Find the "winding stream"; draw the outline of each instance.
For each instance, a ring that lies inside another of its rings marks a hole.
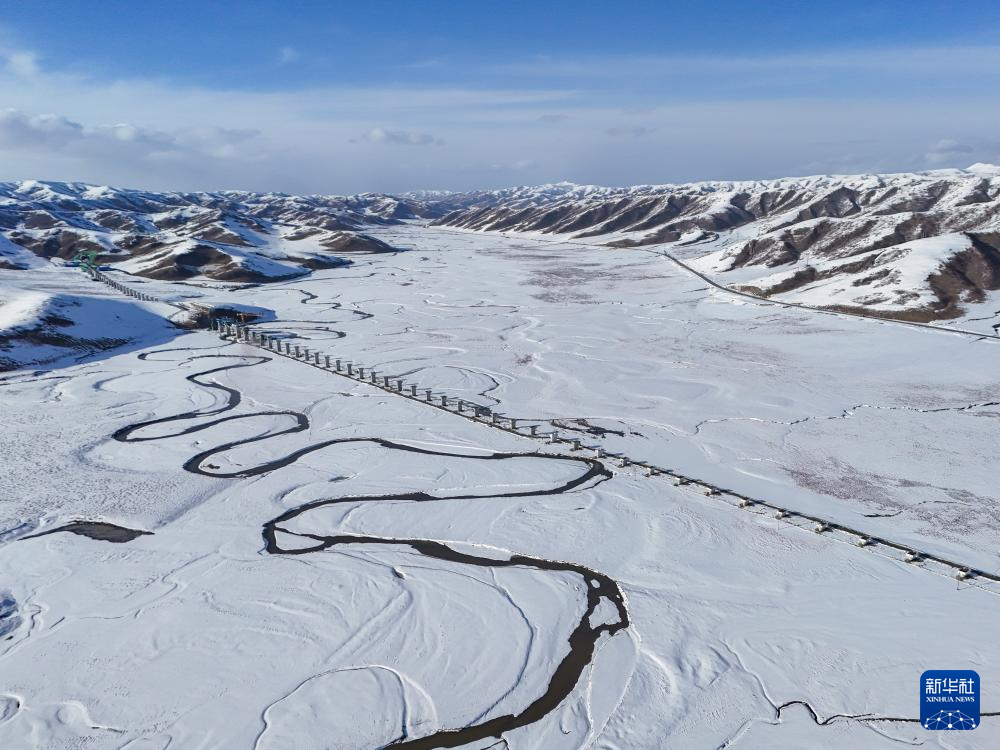
[[[187,376],[186,380],[223,397],[221,405],[139,422],[117,430],[112,437],[119,442],[144,442],[191,434],[224,423],[262,416],[288,417],[293,422],[289,427],[248,438],[229,441],[193,455],[182,466],[191,473],[218,478],[251,477],[280,469],[315,451],[343,443],[371,443],[392,451],[402,451],[431,458],[442,457],[472,461],[507,461],[525,458],[559,462],[579,467],[579,473],[572,479],[550,488],[484,494],[464,493],[442,496],[422,492],[334,497],[317,500],[292,508],[263,525],[264,550],[273,555],[304,555],[352,545],[408,547],[426,558],[456,564],[498,569],[516,567],[578,575],[586,594],[586,608],[568,638],[569,650],[551,674],[545,691],[520,711],[490,718],[469,726],[441,730],[425,737],[402,736],[387,747],[415,750],[456,747],[487,739],[500,740],[506,732],[533,724],[557,709],[576,688],[593,659],[599,642],[629,627],[629,616],[620,587],[609,577],[582,565],[517,554],[505,559],[475,555],[432,539],[384,537],[349,533],[325,535],[290,530],[286,524],[317,508],[338,504],[457,502],[470,499],[526,497],[563,494],[582,487],[591,487],[610,478],[612,474],[596,459],[527,452],[472,455],[417,447],[377,437],[353,437],[319,441],[277,458],[232,472],[222,472],[210,459],[236,447],[310,429],[310,421],[303,413],[281,410],[230,414],[243,400],[240,391],[207,378],[222,372],[265,364],[271,357],[240,354],[204,354],[185,357],[182,362],[231,360]],[[140,432],[149,426],[183,423],[176,431],[144,437]],[[286,534],[310,542],[307,546],[282,547],[278,534]],[[139,354],[140,360],[172,352],[191,352],[187,349],[168,349]],[[602,603],[610,605],[597,613]]]

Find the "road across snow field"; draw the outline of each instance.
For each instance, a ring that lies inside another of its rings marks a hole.
[[[1000,595],[1000,575],[977,569],[970,565],[907,546],[828,519],[807,515],[681,474],[671,469],[637,461],[625,455],[608,453],[602,446],[586,445],[580,437],[566,438],[557,429],[541,433],[538,428],[551,426],[508,415],[501,415],[488,407],[461,399],[452,398],[393,375],[378,374],[373,367],[346,362],[334,356],[289,343],[295,337],[286,333],[264,335],[247,326],[213,321],[213,330],[219,330],[223,337],[238,343],[247,343],[338,375],[351,378],[404,398],[414,399],[425,405],[451,411],[468,419],[519,435],[524,434],[550,444],[568,444],[571,451],[590,450],[600,459],[605,458],[620,467],[634,467],[648,477],[670,478],[675,485],[701,492],[754,513],[773,513],[774,517],[796,527],[829,534],[858,547],[923,567],[931,572],[952,577]],[[295,460],[299,456],[292,456],[254,469],[252,473],[267,471]],[[184,467],[197,472],[202,461],[218,449],[190,460]],[[305,430],[309,424],[303,415],[295,415],[299,423],[288,432]],[[187,413],[153,423],[202,416],[195,413]],[[116,439],[125,439],[122,435],[146,424],[141,424],[116,433]],[[245,471],[225,476],[248,476]]]

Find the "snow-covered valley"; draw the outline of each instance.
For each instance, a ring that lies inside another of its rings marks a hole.
[[[398,251],[355,256],[353,263],[263,285],[155,279],[110,270],[109,276],[162,302],[136,302],[72,269],[53,266],[0,271],[0,335],[9,335],[11,369],[0,377],[5,483],[0,498],[0,746],[14,748],[526,748],[655,748],[990,747],[1000,742],[998,705],[987,688],[991,665],[999,662],[1000,591],[985,578],[964,580],[710,497],[564,443],[550,445],[206,331],[170,326],[177,304],[263,312],[250,328],[549,430],[745,494],[989,572],[997,571],[1000,519],[992,453],[1000,435],[1000,339],[783,306],[721,290],[656,252],[561,237],[425,226],[412,222],[365,226],[365,235]],[[920,728],[915,694],[923,670],[978,667],[984,679],[984,723],[974,732],[939,735]],[[150,532],[115,543],[57,529],[81,519]],[[50,328],[90,344],[59,349]]]
[[[949,321],[995,332],[1000,326],[1000,178],[1000,166],[976,163],[968,168],[894,174],[821,175],[770,180],[706,182],[613,188],[565,183],[452,196],[440,206],[454,209],[434,222],[439,225],[473,230],[510,231],[537,237],[671,251],[729,288],[776,300],[885,318],[918,321]]]

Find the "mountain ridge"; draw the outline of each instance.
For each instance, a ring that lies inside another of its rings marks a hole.
[[[364,194],[360,196],[301,196],[243,191],[195,192],[163,192],[115,188],[76,182],[26,181],[0,183],[0,267],[19,269],[32,267],[31,257],[68,260],[83,250],[96,252],[100,261],[138,275],[171,280],[199,277],[238,282],[265,282],[303,275],[312,270],[351,264],[350,255],[389,252],[397,250],[362,230],[418,217],[426,208],[384,194]]]
[[[1000,289],[1000,166],[980,163],[967,168],[891,174],[817,175],[760,180],[723,180],[614,187],[563,182],[480,191],[414,191],[397,195],[370,192],[347,196],[243,191],[167,192],[124,189],[78,182],[0,182],[0,268],[26,269],[51,260],[66,261],[81,251],[96,251],[101,261],[133,274],[162,279],[203,278],[242,283],[275,281],[350,264],[352,255],[398,251],[370,231],[406,221],[468,231],[505,232],[624,248],[665,249],[727,286],[762,297],[879,316],[921,321],[959,319]]]
[[[607,188],[566,183],[483,192],[462,197],[464,204],[434,221],[435,225],[474,231],[496,231],[600,243],[616,247],[663,248],[684,255],[693,266],[731,287],[761,296],[853,312],[920,321],[960,318],[969,306],[988,301],[1000,285],[1000,166],[978,163],[968,168],[892,174],[829,175],[744,181],[710,181],[685,184]]]

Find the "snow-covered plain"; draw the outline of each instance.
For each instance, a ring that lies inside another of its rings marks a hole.
[[[993,747],[1000,743],[1000,719],[989,717],[974,732],[932,733],[916,725],[918,680],[924,669],[975,668],[983,678],[983,711],[997,711],[1000,596],[626,471],[593,474],[593,459],[520,438],[205,332],[155,330],[146,344],[0,377],[4,481],[0,489],[0,748],[376,748],[380,747],[651,748]],[[1000,341],[754,303],[714,289],[655,254],[415,227],[372,232],[409,252],[371,258],[288,282],[252,288],[129,280],[158,298],[249,305],[273,310],[261,329],[294,333],[318,349],[518,417],[545,420],[614,450],[995,571],[1000,525],[991,461],[1000,428],[996,389]],[[88,297],[108,292],[69,269],[53,269],[26,286],[26,271],[0,272],[0,296],[51,293]],[[120,544],[52,530],[77,518],[154,532]],[[456,745],[446,730],[490,724],[515,728]],[[580,629],[596,633],[595,654],[578,665]],[[563,688],[557,707],[529,716],[532,705]],[[615,590],[627,612],[628,628],[615,608]],[[118,298],[137,315],[151,308]]]

